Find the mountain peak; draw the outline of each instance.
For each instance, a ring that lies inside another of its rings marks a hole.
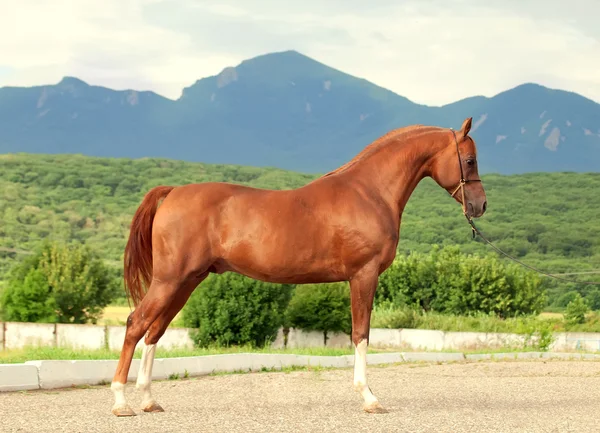
[[[60,85],[76,86],[83,87],[90,87],[87,83],[80,79],[75,77],[69,76],[64,76],[60,82],[57,84]]]
[[[285,51],[275,52],[261,55],[242,61],[238,67],[241,69],[253,69],[272,70],[276,67],[278,72],[285,72],[288,74],[302,74],[308,71],[326,71],[342,73],[326,65],[295,50],[287,50]]]
[[[285,51],[274,52],[258,55],[254,57],[243,60],[241,64],[260,62],[276,60],[279,61],[283,60],[288,61],[293,59],[300,60],[300,59],[314,63],[318,63],[317,61],[295,50],[283,50]]]
[[[267,53],[243,60],[236,66],[229,66],[224,68],[217,75],[200,79],[190,86],[183,89],[181,99],[199,98],[204,99],[209,98],[213,100],[217,97],[212,95],[216,90],[221,89],[235,82],[240,81],[251,83],[253,87],[257,86],[278,87],[294,85],[296,81],[304,79],[315,80],[324,82],[336,78],[344,77],[346,79],[351,76],[330,67],[294,50],[287,50],[279,52]]]

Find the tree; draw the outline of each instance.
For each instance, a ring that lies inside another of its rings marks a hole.
[[[3,315],[5,320],[21,322],[36,322],[51,323],[57,321],[55,300],[49,294],[49,290],[46,278],[40,270],[32,267],[27,273],[22,280],[15,279],[10,281],[8,288],[3,291],[1,302],[3,309]]]
[[[5,320],[41,322],[76,323],[96,323],[103,310],[116,295],[116,285],[112,277],[113,273],[106,267],[100,258],[85,245],[75,243],[67,244],[56,242],[46,242],[35,254],[16,264],[11,271],[8,286],[3,292],[1,302]]]

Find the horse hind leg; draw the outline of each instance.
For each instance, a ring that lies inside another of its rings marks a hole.
[[[156,319],[149,328],[145,338],[145,343],[136,383],[136,387],[142,394],[142,400],[141,409],[145,412],[163,412],[164,410],[161,405],[156,402],[151,393],[152,369],[154,361],[156,346],[162,336],[171,322],[177,314],[183,307],[196,287],[205,279],[208,274],[207,273],[185,284],[166,310],[160,315]]]
[[[122,350],[111,386],[115,400],[112,411],[115,416],[133,416],[136,414],[126,402],[125,391],[128,375],[136,345],[152,324],[159,316],[163,315],[173,301],[181,285],[179,281],[164,282],[154,279],[151,284],[147,293],[134,311],[128,317],[125,337]],[[149,359],[154,356],[153,352],[146,357]]]

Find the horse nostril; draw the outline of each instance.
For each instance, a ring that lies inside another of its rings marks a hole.
[[[486,200],[483,204],[483,211],[485,212],[487,208],[487,202]]]

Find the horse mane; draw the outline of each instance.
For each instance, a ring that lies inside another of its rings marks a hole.
[[[321,178],[327,177],[347,170],[348,169],[364,159],[364,158],[388,143],[393,139],[406,134],[419,130],[432,128],[421,124],[414,124],[393,130],[380,137],[368,145],[366,147],[347,163],[321,176]]]

